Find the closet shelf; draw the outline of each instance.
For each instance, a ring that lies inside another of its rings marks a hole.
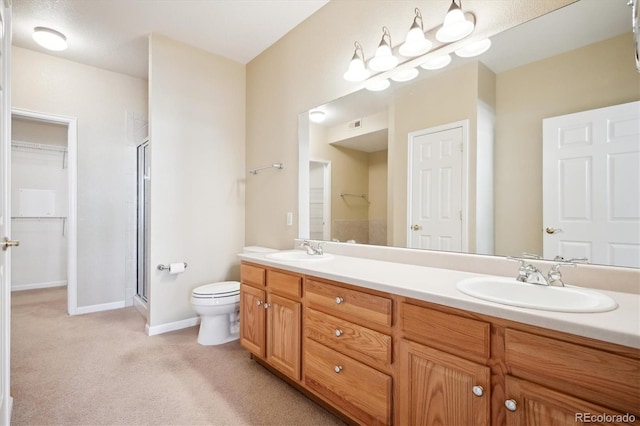
[[[64,237],[65,236],[66,228],[66,223],[67,217],[65,216],[12,216],[11,219],[14,220],[38,220],[36,221],[45,220],[62,220],[62,236]]]
[[[43,144],[28,142],[13,140],[11,143],[12,148],[16,148],[30,150],[35,150],[57,152],[61,153],[63,155],[62,164],[62,168],[65,169],[66,167],[66,160],[68,151],[66,146],[53,145]]]
[[[31,219],[35,220],[50,219],[59,219],[64,220],[68,218],[65,216],[12,216],[11,219]]]

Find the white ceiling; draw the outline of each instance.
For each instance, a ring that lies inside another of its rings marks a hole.
[[[328,2],[330,0],[13,0],[13,45],[50,54],[74,61],[141,78],[148,78],[148,36],[152,33],[157,33],[244,64],[250,61]],[[31,38],[32,29],[37,26],[49,27],[66,34],[69,48],[62,52],[49,52],[39,47]]]

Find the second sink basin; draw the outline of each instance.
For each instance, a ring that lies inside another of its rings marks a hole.
[[[520,282],[512,278],[500,277],[477,277],[463,280],[457,283],[457,289],[463,293],[484,300],[519,307],[558,312],[581,312],[585,313],[610,311],[617,308],[617,303],[611,297],[593,290],[570,286],[564,287],[540,285]]]
[[[319,255],[310,255],[305,252],[307,251],[295,250],[291,251],[285,251],[270,253],[264,257],[275,260],[286,261],[304,261],[315,262],[329,260],[333,258],[333,255],[326,253]]]

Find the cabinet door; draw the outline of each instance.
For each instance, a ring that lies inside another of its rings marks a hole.
[[[301,336],[301,304],[273,294],[268,294],[267,317],[267,361],[274,367],[296,380],[300,380]]]
[[[264,307],[265,297],[265,291],[245,284],[241,284],[240,299],[240,310],[241,314],[240,325],[240,335],[241,345],[257,356],[265,358],[265,311]]]
[[[573,425],[582,423],[599,424],[611,424],[634,423],[635,419],[630,419],[630,414],[623,414],[560,392],[523,380],[506,375],[506,384],[505,393],[507,400],[505,405],[510,409],[505,408],[507,426],[543,426],[552,425],[556,426]]]
[[[490,421],[490,368],[416,343],[403,340],[400,344],[400,403],[399,424],[414,425],[488,425]]]

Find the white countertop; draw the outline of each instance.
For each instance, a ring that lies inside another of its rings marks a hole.
[[[595,313],[564,313],[521,308],[485,301],[468,296],[457,290],[456,283],[460,280],[484,275],[473,273],[354,257],[334,255],[332,259],[312,262],[306,261],[282,261],[266,258],[266,253],[243,253],[238,255],[242,260],[345,283],[483,314],[622,345],[640,349],[640,295],[602,290],[598,291],[611,297],[619,304],[614,311]]]

